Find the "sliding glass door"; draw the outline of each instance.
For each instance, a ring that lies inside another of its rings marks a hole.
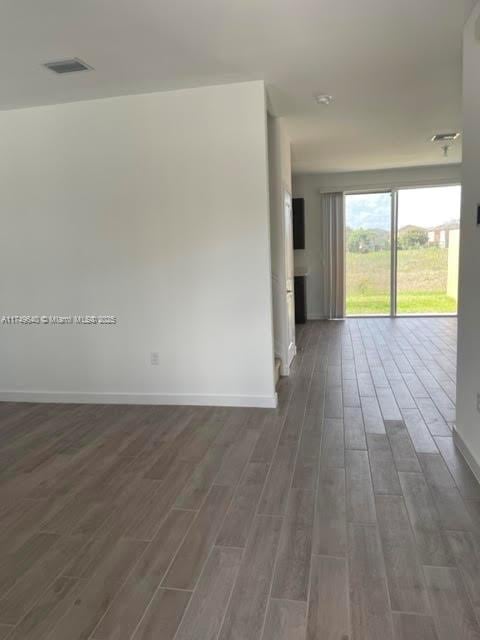
[[[460,209],[461,191],[460,185],[428,188],[404,189],[398,190],[397,273],[397,314],[437,314],[457,312]]]
[[[392,232],[392,192],[379,192],[377,193],[351,194],[345,195],[345,219],[346,235],[345,239],[346,255],[346,315],[387,315],[391,314]]]
[[[345,194],[346,250],[346,313],[351,316],[372,315],[400,315],[457,313],[460,208],[461,186],[441,186],[439,187],[400,189],[394,191]]]

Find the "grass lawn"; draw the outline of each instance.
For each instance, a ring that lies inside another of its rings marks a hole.
[[[435,247],[398,251],[398,289],[397,312],[401,314],[416,313],[455,313],[457,309],[456,300],[447,296],[448,250]],[[347,315],[376,314],[390,314],[390,251],[380,251],[367,253],[347,253],[347,276],[346,280],[347,294]]]

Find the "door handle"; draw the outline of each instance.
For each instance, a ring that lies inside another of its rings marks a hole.
[[[293,293],[293,290],[289,289],[287,289],[287,293]]]

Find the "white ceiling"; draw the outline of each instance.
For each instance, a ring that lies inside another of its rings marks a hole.
[[[13,108],[108,96],[262,78],[267,82],[272,112],[285,118],[292,142],[294,171],[339,171],[435,164],[445,162],[440,149],[428,140],[436,132],[461,129],[461,26],[476,0],[2,0],[0,7],[0,109]],[[41,62],[77,56],[95,67],[95,71],[59,77],[41,66]],[[319,92],[332,94],[336,99],[330,107],[317,106],[312,95]],[[460,144],[456,143],[447,161],[460,162]]]

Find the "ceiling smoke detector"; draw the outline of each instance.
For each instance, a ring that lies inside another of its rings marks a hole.
[[[459,138],[460,134],[460,133],[456,132],[452,132],[454,133],[447,133],[435,134],[431,139],[432,142],[450,142],[454,141]]]
[[[333,101],[333,96],[326,94],[318,94],[314,96],[314,97],[317,103],[325,106],[330,105]]]
[[[45,67],[58,74],[65,74],[92,70],[93,68],[81,60],[77,58],[72,58],[74,59],[69,59],[49,62],[44,64]]]

